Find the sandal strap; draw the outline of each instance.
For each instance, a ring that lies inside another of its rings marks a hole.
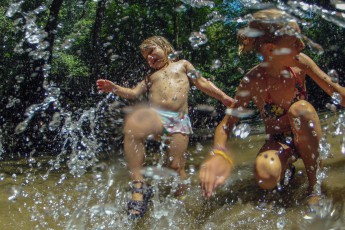
[[[133,193],[137,193],[144,194],[144,190],[141,186],[141,188],[137,188],[133,186],[132,188],[131,186],[131,192]]]
[[[135,193],[145,194],[144,193],[144,186],[145,182],[141,180],[133,180],[130,184],[132,194]],[[141,186],[138,188],[133,185],[135,184],[139,184],[140,182]]]
[[[130,183],[134,184],[141,183],[142,185],[146,183],[142,180],[134,180]]]

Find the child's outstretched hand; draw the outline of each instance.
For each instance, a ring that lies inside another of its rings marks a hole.
[[[108,80],[100,79],[96,81],[97,88],[99,92],[115,92],[117,89],[117,85],[110,81]]]
[[[232,168],[232,164],[231,166],[228,161],[224,160],[225,159],[221,156],[217,155],[212,155],[201,165],[199,175],[200,183],[203,194],[204,197],[209,198],[212,196],[212,193],[218,186],[223,185],[226,180],[229,176]]]

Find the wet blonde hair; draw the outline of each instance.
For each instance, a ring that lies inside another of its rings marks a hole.
[[[239,53],[255,50],[253,51],[259,51],[262,44],[269,43],[274,43],[278,42],[282,38],[289,36],[294,36],[299,38],[300,42],[304,45],[300,37],[300,29],[295,19],[288,14],[283,11],[276,9],[267,9],[256,12],[252,15],[253,19],[249,22],[248,26],[239,30],[237,34],[238,39],[240,44],[239,49]]]
[[[148,49],[152,47],[159,47],[164,51],[165,55],[165,62],[169,61],[168,60],[168,55],[175,52],[174,48],[173,47],[167,39],[161,36],[153,36],[144,40],[140,46],[141,53],[144,54],[144,50]]]

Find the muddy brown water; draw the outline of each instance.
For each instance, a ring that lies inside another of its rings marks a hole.
[[[215,196],[209,200],[205,200],[201,195],[197,174],[199,166],[204,159],[212,145],[212,140],[200,141],[196,144],[191,145],[188,150],[187,168],[190,176],[190,186],[184,199],[177,199],[172,195],[175,184],[170,185],[171,178],[150,181],[156,186],[156,192],[147,214],[141,219],[137,221],[129,220],[125,211],[126,203],[130,194],[128,187],[128,173],[124,164],[122,155],[114,154],[113,160],[101,161],[81,177],[75,177],[69,173],[69,169],[64,165],[60,168],[47,173],[50,158],[36,158],[33,163],[28,160],[0,162],[0,229],[158,229],[314,229],[345,229],[345,212],[343,207],[345,203],[345,158],[340,149],[340,136],[327,135],[327,140],[331,145],[331,151],[332,157],[323,162],[328,176],[323,180],[322,187],[324,198],[320,206],[316,207],[313,213],[305,204],[305,193],[307,185],[306,176],[302,161],[298,160],[295,164],[296,172],[294,179],[285,188],[268,192],[260,189],[256,186],[253,175],[253,163],[256,154],[266,137],[262,134],[249,136],[245,139],[232,138],[228,143],[234,148],[236,166],[232,176],[225,185],[217,190]],[[150,153],[147,160],[154,164],[160,159],[159,154]],[[324,118],[323,126],[328,125],[330,121]],[[162,175],[168,177],[167,169]]]

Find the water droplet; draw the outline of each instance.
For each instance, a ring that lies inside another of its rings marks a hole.
[[[11,187],[9,192],[10,196],[9,195],[8,200],[13,201],[15,201],[20,195],[22,191],[22,187],[17,185],[15,185]]]
[[[339,81],[339,76],[336,70],[333,69],[331,70],[327,73],[329,77],[330,77],[333,83],[338,83]]]
[[[309,121],[309,126],[310,128],[314,128],[314,124],[312,120]]]
[[[244,83],[249,83],[250,81],[250,79],[246,76],[244,76],[242,80]]]
[[[284,229],[286,222],[284,217],[278,217],[276,225],[278,229]]]
[[[215,7],[214,6],[214,2],[213,1],[205,0],[182,0],[180,1],[192,7],[194,7],[199,8],[207,6],[211,8]]]
[[[239,138],[243,139],[249,136],[250,132],[251,132],[251,128],[249,124],[243,123],[241,124],[240,124],[236,126],[234,126],[233,130],[233,134],[237,137],[241,137]]]
[[[171,61],[175,61],[177,59],[177,55],[175,53],[171,53],[168,55],[168,59]]]
[[[322,137],[319,144],[319,154],[321,159],[324,160],[328,158],[330,154],[331,145],[327,142],[326,138]]]
[[[326,103],[325,107],[330,110],[334,112],[338,111],[337,110],[336,106],[334,104]]]
[[[252,116],[255,112],[255,111],[251,109],[235,108],[233,109],[228,109],[224,112],[228,115],[229,115],[240,118],[244,118]]]
[[[198,104],[195,108],[195,110],[202,111],[212,112],[215,111],[215,107],[211,105],[207,104]]]
[[[196,145],[196,151],[199,152],[203,151],[204,147],[203,146],[200,142],[197,142]]]
[[[26,120],[22,122],[17,125],[15,129],[15,133],[18,134],[19,134],[26,130],[28,124],[28,120],[27,122]]]
[[[238,73],[244,74],[245,71],[241,68],[239,67],[236,69],[240,72]]]
[[[213,60],[212,64],[211,69],[217,69],[221,67],[222,63],[220,60],[216,59],[217,60]]]
[[[202,77],[202,73],[198,70],[190,70],[189,72],[188,70],[187,76],[192,79],[196,79]]]
[[[9,17],[15,16],[14,15],[15,13],[19,11],[20,8],[24,1],[19,1],[21,2],[13,3],[9,6],[9,7],[6,12],[6,16]]]
[[[182,5],[179,6],[175,8],[175,11],[179,13],[182,13],[187,11],[187,7],[186,6],[182,4]]]
[[[296,130],[300,130],[301,122],[299,118],[294,118],[293,121],[294,121],[294,125],[296,129]]]
[[[290,79],[290,74],[288,70],[285,70],[281,71],[281,76],[283,76],[283,77],[288,79],[289,77]]]
[[[205,34],[204,34],[200,32],[192,32],[189,38],[190,43],[193,48],[197,48],[202,45],[206,44],[208,40]]]
[[[27,39],[27,41],[31,44],[36,44],[40,42],[40,36],[38,35],[32,34],[34,35],[29,36]]]
[[[282,48],[278,49],[275,49],[272,53],[275,55],[286,55],[291,53],[291,49],[287,48]]]
[[[342,99],[341,95],[337,92],[334,92],[332,95],[332,102],[336,105],[340,105],[342,103]]]

